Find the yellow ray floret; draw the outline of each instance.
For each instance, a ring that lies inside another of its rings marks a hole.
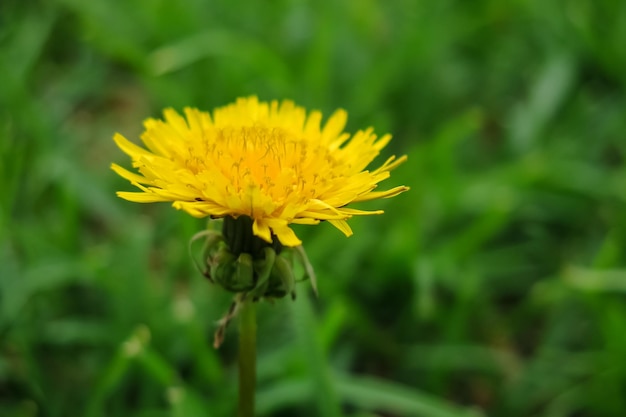
[[[172,109],[164,110],[164,120],[148,119],[141,137],[146,149],[134,144],[118,133],[113,140],[131,159],[137,174],[114,164],[111,169],[141,190],[137,192],[117,192],[118,196],[132,202],[156,202],[171,201],[174,207],[197,217],[249,216],[254,220],[253,233],[270,243],[275,235],[284,246],[299,246],[301,242],[290,228],[290,224],[316,224],[325,219],[348,236],[353,232],[345,221],[354,215],[379,214],[383,211],[365,211],[346,208],[349,203],[392,197],[406,191],[409,187],[401,186],[384,191],[373,191],[379,182],[389,177],[389,172],[407,159],[391,157],[380,167],[372,171],[365,169],[389,141],[390,135],[377,137],[371,128],[351,135],[343,132],[347,119],[346,111],[337,110],[322,127],[322,114],[317,111],[308,112],[290,101],[261,102],[255,97],[247,97],[209,113],[190,108],[184,109],[184,117]]]

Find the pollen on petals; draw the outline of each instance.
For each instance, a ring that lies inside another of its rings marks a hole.
[[[361,130],[351,135],[343,131],[347,121],[347,112],[338,110],[323,124],[321,112],[315,110],[310,112],[288,100],[263,102],[254,97],[247,97],[209,113],[186,107],[183,116],[172,109],[165,109],[163,120],[149,119],[144,122],[145,130],[141,136],[145,149],[116,133],[114,139],[119,148],[131,157],[134,173],[113,163],[112,170],[138,188],[140,192],[117,192],[121,198],[135,202],[171,202],[175,208],[183,210],[196,217],[248,216],[253,219],[253,234],[269,242],[275,237],[285,246],[299,246],[301,242],[291,228],[290,224],[316,224],[326,220],[349,237],[352,233],[347,221],[352,215],[381,214],[381,210],[367,211],[345,208],[350,203],[392,197],[409,189],[403,186],[373,191],[407,157],[391,157],[381,166],[369,172],[366,168],[391,139],[390,135],[376,136],[371,129]]]

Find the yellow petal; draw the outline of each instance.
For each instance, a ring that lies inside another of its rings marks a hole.
[[[375,149],[379,151],[383,149],[390,141],[392,137],[390,134],[386,134],[377,140],[374,146]]]
[[[352,230],[348,224],[345,220],[329,220],[330,225],[331,224],[342,232],[345,236],[349,237],[353,234]]]
[[[320,125],[322,118],[322,113],[318,111],[312,111],[309,115],[306,121],[304,128],[304,133],[307,135],[311,135],[316,136],[320,134]]]
[[[408,156],[404,155],[403,156],[399,158],[398,157],[397,161],[395,156],[391,156],[382,166],[372,172],[373,175],[376,175],[378,172],[383,171],[390,171],[394,169],[399,165],[406,161]]]
[[[271,232],[269,226],[264,220],[260,219],[255,219],[253,225],[253,234],[261,238],[270,244],[272,241]]]
[[[127,154],[134,158],[141,155],[150,156],[153,155],[146,150],[138,146],[131,142],[119,133],[115,133],[113,138],[118,147]]]
[[[375,215],[384,214],[384,210],[373,210],[371,211],[354,209],[350,208],[341,208],[339,211],[347,216],[360,215]]]
[[[145,203],[158,202],[171,201],[170,199],[163,197],[153,193],[135,192],[116,192],[117,196],[121,198],[132,202]]]
[[[277,237],[282,245],[289,247],[294,247],[298,246],[302,244],[301,240],[297,238],[297,237],[293,231],[290,227],[286,225],[286,222],[270,219],[268,222],[273,232]]]
[[[110,168],[123,178],[135,183],[144,184],[151,184],[151,181],[141,176],[131,172],[114,163],[113,163]]]
[[[212,122],[210,114],[206,112],[203,112],[193,108],[186,107],[184,110],[189,126],[191,130],[200,133],[212,127]]]
[[[217,218],[232,214],[232,210],[219,204],[209,201],[196,202],[182,201],[175,201],[173,205],[176,209],[183,210],[193,215],[200,218],[208,216],[217,217]]]
[[[179,134],[184,135],[189,132],[189,128],[186,121],[177,111],[172,108],[166,108],[163,112],[166,122],[178,132]]]
[[[329,119],[325,125],[322,131],[322,138],[325,143],[328,143],[339,136],[339,135],[343,130],[346,124],[347,120],[347,112],[342,109],[338,109]]]
[[[295,218],[290,222],[296,224],[315,225],[320,223],[320,221],[319,219],[309,218]]]
[[[357,202],[368,201],[376,199],[390,198],[409,190],[410,188],[406,186],[399,186],[393,188],[389,190],[376,192],[370,192],[364,195],[358,197],[351,202]]]
[[[334,213],[323,212],[319,211],[303,211],[298,214],[298,218],[313,218],[321,220],[329,220],[344,219],[346,216],[338,212]]]

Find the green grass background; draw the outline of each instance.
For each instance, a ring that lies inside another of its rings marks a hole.
[[[328,114],[339,106],[349,111],[348,131],[371,126],[395,136],[383,156],[407,153],[409,158],[384,184],[411,186],[411,191],[395,198],[362,206],[386,210],[383,216],[353,219],[354,237],[346,238],[327,224],[296,229],[318,274],[320,297],[313,298],[308,284],[299,284],[297,301],[260,305],[258,399],[258,416],[399,416],[593,417],[626,415],[626,2],[605,0],[345,1],[278,0],[274,2],[133,0],[1,0],[0,13],[0,416],[117,416],[234,416],[236,399],[236,329],[232,326],[220,351],[210,347],[215,324],[229,304],[230,296],[209,284],[191,265],[186,242],[207,224],[163,204],[141,205],[119,200],[113,192],[133,188],[108,168],[113,161],[129,167],[129,160],[111,141],[114,131],[137,139],[144,118],[158,116],[164,107],[196,106],[208,110],[253,93],[265,100],[287,98]]]

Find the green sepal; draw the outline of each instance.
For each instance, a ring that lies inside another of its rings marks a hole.
[[[256,281],[255,288],[249,293],[253,298],[257,299],[264,296],[268,287],[270,275],[277,258],[276,252],[271,247],[266,247],[264,250],[264,259],[259,259],[254,261],[255,271],[257,280]]]
[[[235,291],[247,291],[255,287],[255,277],[253,263],[253,259],[251,255],[247,253],[241,253],[237,259],[236,263],[235,274],[233,278],[233,285],[238,289]]]
[[[224,241],[222,234],[213,230],[205,230],[195,234],[190,240],[188,244],[188,252],[197,270],[199,271],[212,282],[214,281],[211,275],[211,260],[214,248]],[[203,237],[204,241],[202,251],[204,262],[199,262],[194,255],[192,248],[193,244]]]
[[[290,293],[293,299],[295,296],[294,288],[295,284],[295,280],[291,264],[283,257],[277,257],[274,263],[270,276],[269,285],[265,295],[266,297],[281,298]]]
[[[236,259],[234,255],[228,251],[227,247],[222,246],[213,257],[210,258],[210,274],[213,280],[219,285],[220,285],[231,292],[230,283],[235,271],[235,266],[234,264]]]
[[[215,282],[227,290],[234,292],[243,292],[248,291],[255,287],[254,278],[254,273],[252,257],[251,254],[243,253],[236,257],[223,245],[218,251],[210,260],[211,266],[211,275]]]

